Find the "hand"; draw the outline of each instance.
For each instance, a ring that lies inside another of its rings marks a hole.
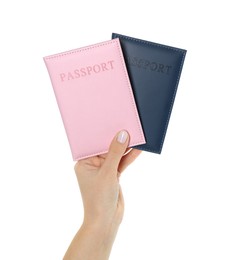
[[[98,260],[108,259],[118,228],[123,218],[124,206],[123,196],[119,182],[119,178],[121,174],[126,168],[130,164],[138,157],[141,151],[134,149],[128,150],[129,134],[125,131],[120,131],[114,138],[111,143],[107,154],[96,156],[78,161],[74,166],[82,197],[84,209],[84,219],[83,224],[79,231],[73,240],[65,256],[64,260],[75,259],[91,259]],[[125,155],[123,154],[129,152]]]

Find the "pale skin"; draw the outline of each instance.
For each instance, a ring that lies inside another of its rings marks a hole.
[[[142,151],[135,149],[128,150],[129,134],[125,131],[121,131],[114,137],[111,143],[107,154],[96,156],[78,161],[74,167],[83,201],[84,213],[84,219],[82,225],[72,241],[64,256],[63,260],[108,260],[119,227],[123,219],[124,205],[123,196],[119,181],[121,173],[138,157],[141,152]],[[125,156],[125,152],[128,152]]]

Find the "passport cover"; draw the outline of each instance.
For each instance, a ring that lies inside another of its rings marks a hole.
[[[142,125],[146,141],[146,144],[135,146],[134,148],[156,153],[161,153],[169,121],[175,98],[180,77],[186,53],[186,50],[138,39],[114,33],[113,33],[111,38],[119,38],[124,56],[129,76]]]
[[[119,40],[115,39],[97,44],[53,55],[43,58],[48,70],[56,99],[64,125],[74,161],[100,154],[106,153],[113,138],[117,132],[123,129],[127,130],[130,135],[129,147],[145,143],[145,140],[141,124],[126,68]]]

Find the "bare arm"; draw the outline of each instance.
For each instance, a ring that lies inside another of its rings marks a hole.
[[[96,156],[78,161],[75,165],[75,170],[79,185],[82,197],[84,209],[84,219],[81,227],[73,239],[63,259],[66,260],[108,260],[119,227],[123,217],[124,207],[123,197],[119,181],[120,174],[125,168],[137,158],[141,151],[133,149],[127,154],[123,156],[127,148],[129,141],[129,134],[125,131],[120,131],[114,138],[111,143],[108,154]]]

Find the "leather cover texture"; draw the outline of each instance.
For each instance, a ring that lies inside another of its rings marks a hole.
[[[117,132],[123,129],[127,130],[130,135],[129,147],[145,143],[145,139],[127,72],[119,40],[112,40],[73,50],[45,57],[44,60],[48,70],[56,99],[61,115],[68,139],[72,154],[73,160],[78,160],[96,155],[106,153],[113,138]]]
[[[144,133],[147,144],[137,145],[134,148],[156,153],[161,153],[172,110],[182,69],[186,53],[186,50],[138,39],[114,33],[113,32],[112,39],[119,38],[127,68],[133,91]]]

